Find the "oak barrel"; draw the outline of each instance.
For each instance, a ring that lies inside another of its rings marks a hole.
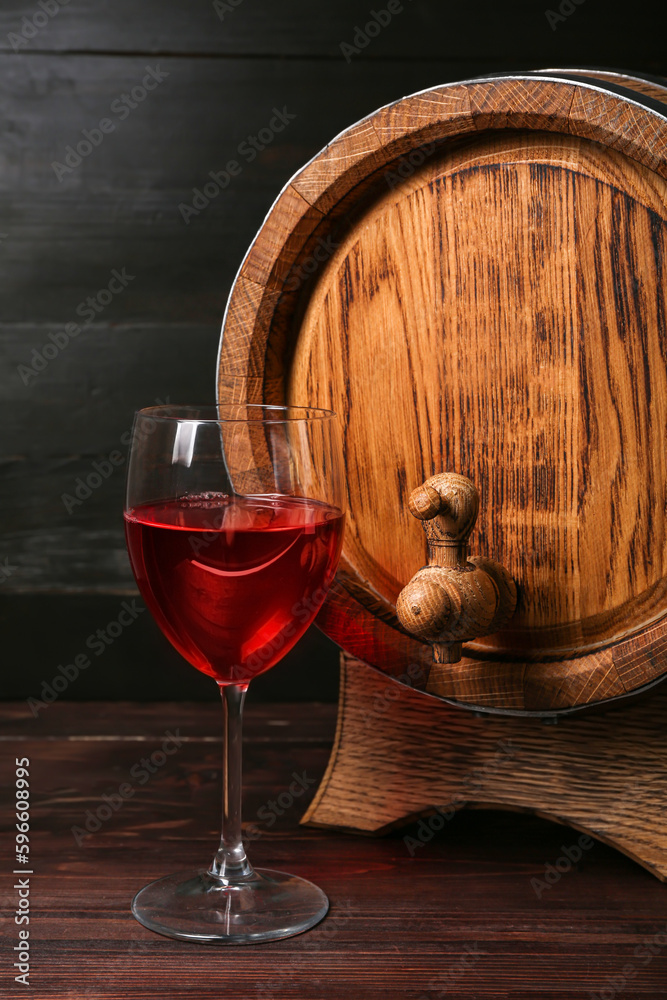
[[[607,71],[551,70],[487,77],[430,89],[385,106],[345,131],[293,176],[276,200],[240,267],[225,313],[219,355],[218,396],[331,407],[339,413],[344,429],[349,508],[345,542],[337,583],[320,615],[319,625],[350,654],[395,677],[425,676],[426,691],[457,703],[488,710],[551,712],[618,699],[667,677],[667,330],[667,90],[660,80]],[[459,663],[431,665],[431,647],[404,632],[396,616],[397,595],[425,561],[425,535],[407,508],[412,489],[442,471],[471,478],[482,498],[469,551],[507,566],[518,587],[518,607],[510,623],[494,635],[466,643]]]

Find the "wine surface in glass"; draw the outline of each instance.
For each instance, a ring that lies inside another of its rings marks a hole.
[[[274,665],[296,642],[312,622],[333,579],[341,547],[344,517],[337,508],[310,499],[273,495],[243,497],[206,493],[137,506],[125,513],[126,536],[131,563],[142,597],[167,638],[192,665],[222,683],[244,684]]]

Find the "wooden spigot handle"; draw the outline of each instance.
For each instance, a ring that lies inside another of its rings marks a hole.
[[[454,663],[460,660],[462,642],[496,632],[508,622],[516,609],[517,591],[514,581],[505,568],[491,560],[479,557],[467,560],[467,542],[476,521],[479,507],[479,493],[471,480],[454,473],[443,473],[432,477],[412,492],[408,502],[411,513],[423,522],[428,545],[428,565],[419,570],[399,595],[396,608],[400,623],[407,632],[431,644],[435,662]]]

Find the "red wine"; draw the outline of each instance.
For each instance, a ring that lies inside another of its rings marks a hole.
[[[281,496],[241,497],[208,493],[138,506],[125,514],[127,543],[134,575],[146,604],[167,638],[192,665],[222,683],[244,683],[274,665],[298,640],[315,617],[333,578],[341,549],[344,517],[338,509],[313,500]]]

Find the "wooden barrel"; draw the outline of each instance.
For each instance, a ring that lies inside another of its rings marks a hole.
[[[482,78],[438,87],[398,100],[344,131],[297,173],[280,193],[240,267],[224,318],[219,359],[219,395],[227,399],[233,384],[244,399],[326,406],[338,411],[344,428],[349,507],[345,544],[336,585],[319,618],[320,626],[349,653],[396,677],[428,668],[428,691],[459,703],[488,709],[554,712],[635,693],[666,675],[667,622],[667,90],[659,80],[593,70],[551,70]],[[503,563],[518,584],[519,602],[512,622],[496,634],[466,643],[460,663],[431,665],[431,648],[403,631],[395,613],[398,593],[425,561],[425,535],[406,505],[410,492],[431,476],[449,470],[472,479],[482,498],[470,552]]]

